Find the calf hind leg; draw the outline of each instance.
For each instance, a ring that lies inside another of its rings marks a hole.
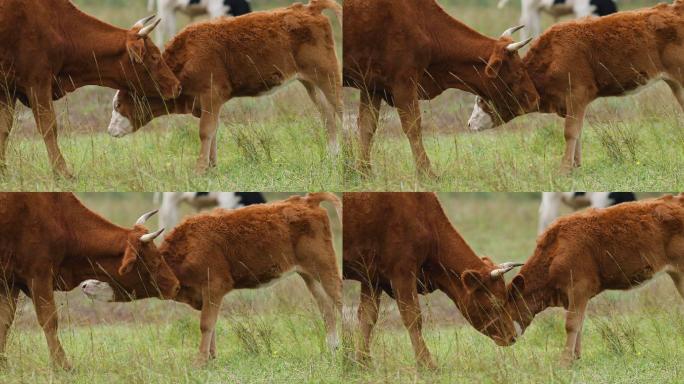
[[[10,287],[4,287],[0,293],[0,365],[5,364],[6,358],[5,350],[7,341],[7,336],[14,319],[19,291]]]
[[[336,323],[337,315],[337,311],[336,298],[330,296],[324,286],[323,281],[326,279],[317,279],[312,276],[305,273],[300,273],[308,288],[315,300],[323,317],[324,323],[326,330],[326,341],[331,351],[336,351],[339,345],[339,340]]]
[[[7,141],[13,125],[14,110],[15,106],[15,102],[14,98],[7,100],[0,98],[0,173],[5,171],[6,167],[6,153]]]

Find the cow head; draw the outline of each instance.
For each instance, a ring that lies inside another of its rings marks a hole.
[[[116,274],[112,276],[112,283],[95,280],[87,280],[80,284],[83,292],[91,298],[103,301],[127,301],[150,297],[158,297],[166,299],[172,299],[178,294],[180,283],[154,243],[154,239],[162,233],[163,229],[150,233],[144,226],[145,221],[157,212],[156,210],[140,216],[133,229],[129,231],[125,250]]]
[[[518,26],[505,31],[496,43],[484,71],[485,80],[484,86],[476,100],[474,110],[469,120],[468,125],[471,130],[482,130],[495,127],[511,120],[515,117],[532,111],[536,109],[539,101],[539,95],[517,51],[528,44],[533,38],[520,42],[514,42],[511,37],[513,33],[524,27]]]
[[[162,100],[157,98],[141,98],[135,97],[127,91],[120,90],[114,95],[112,116],[108,128],[108,133],[114,137],[121,137],[134,132],[147,124],[155,117],[164,114],[164,104]]]
[[[181,86],[179,81],[165,62],[159,49],[147,35],[158,25],[161,19],[155,19],[154,15],[137,21],[126,35],[126,58],[121,63],[127,78],[128,86],[137,93],[148,95],[157,95],[166,99],[177,97],[181,91]]]
[[[506,346],[513,344],[520,334],[520,330],[506,311],[506,288],[504,274],[516,267],[522,265],[517,263],[506,263],[496,266],[489,258],[483,257],[484,266],[480,269],[471,269],[463,271],[460,279],[465,289],[465,294],[461,301],[460,309],[462,313],[475,329],[493,339],[497,345]]]
[[[522,334],[532,321],[536,313],[543,309],[544,302],[544,298],[540,297],[535,299],[526,298],[525,294],[526,291],[524,274],[520,273],[514,277],[507,288],[507,300],[506,309],[512,318],[518,325]]]

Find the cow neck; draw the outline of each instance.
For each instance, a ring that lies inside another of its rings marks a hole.
[[[497,41],[493,39],[483,35],[455,19],[440,9],[435,20],[430,20],[430,25],[425,28],[432,35],[430,41],[434,45],[431,50],[431,64],[429,70],[435,71],[426,75],[428,79],[432,78],[445,89],[450,88],[455,88],[484,96],[485,91],[483,83],[484,71]]]
[[[87,85],[98,85],[118,89],[127,89],[127,84],[121,75],[122,67],[128,67],[128,63],[121,62],[126,58],[126,39],[129,31],[110,25],[80,11],[71,4],[68,12],[64,12],[64,19],[60,23],[69,27],[63,32],[67,39],[64,62],[60,74],[62,81],[60,85],[70,90]]]
[[[86,207],[74,197],[75,203],[73,209],[65,210],[64,218],[67,223],[71,223],[68,233],[70,237],[63,262],[70,267],[70,272],[73,276],[74,284],[90,278],[109,281],[113,279],[108,276],[118,276],[117,269],[121,262],[127,243],[130,230],[117,226]]]

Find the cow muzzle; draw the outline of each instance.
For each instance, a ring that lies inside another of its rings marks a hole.
[[[109,283],[91,279],[81,282],[80,286],[83,293],[91,299],[94,300],[107,302],[111,302],[115,300],[115,295],[113,290]]]
[[[124,116],[117,111],[113,109],[111,119],[107,130],[110,135],[117,138],[120,138],[129,134],[133,132],[133,127],[129,119]]]

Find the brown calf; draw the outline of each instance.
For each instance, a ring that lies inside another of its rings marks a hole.
[[[377,320],[380,300],[383,291],[396,300],[403,322],[409,333],[418,364],[432,368],[436,366],[421,335],[422,325],[418,294],[426,294],[439,289],[450,297],[464,316],[477,330],[490,337],[499,345],[511,345],[516,339],[516,327],[509,317],[501,312],[506,296],[506,290],[503,274],[517,265],[509,262],[498,266],[485,257],[479,258],[450,223],[434,193],[345,193],[343,201],[345,206],[343,224],[344,249],[343,254],[343,278],[361,282],[361,300],[358,311],[358,316],[362,338],[357,354],[360,361],[368,360],[371,332]]]
[[[158,49],[147,36],[157,24],[149,17],[139,21],[129,30],[121,29],[107,24],[81,12],[69,0],[5,0],[0,3],[0,170],[5,169],[5,154],[7,139],[12,128],[15,105],[17,99],[32,108],[37,127],[45,142],[51,164],[56,172],[64,176],[71,176],[57,144],[57,124],[52,102],[84,85],[98,85],[168,98],[178,95],[180,91],[179,82],[164,62]]]
[[[338,153],[337,126],[342,117],[341,78],[330,22],[321,12],[329,8],[339,12],[341,7],[332,0],[312,0],[308,5],[296,4],[289,7],[265,12],[257,12],[231,19],[224,18],[188,26],[169,42],[164,53],[164,58],[183,85],[183,95],[171,103],[166,103],[160,98],[135,99],[129,92],[121,91],[114,97],[112,118],[108,130],[111,136],[120,137],[136,131],[155,117],[171,113],[192,114],[200,119],[200,132],[201,148],[196,170],[202,172],[217,165],[217,131],[221,106],[234,97],[254,97],[266,94],[295,79],[303,85],[322,116],[327,129],[329,150],[333,155]]]
[[[13,321],[19,290],[32,298],[39,323],[44,330],[52,362],[66,369],[71,368],[58,337],[57,309],[54,300],[54,291],[69,291],[88,279],[99,279],[116,288],[111,291],[108,299],[112,301],[123,301],[150,296],[174,297],[179,290],[179,283],[158,251],[153,241],[164,229],[150,234],[142,224],[157,211],[142,215],[131,230],[115,225],[88,209],[70,193],[1,193],[0,199],[0,356],[3,360],[8,331]]]
[[[344,0],[345,22],[343,28],[343,85],[360,89],[361,97],[358,119],[361,155],[359,167],[364,173],[370,171],[370,154],[373,137],[377,128],[379,112],[382,100],[397,108],[404,132],[408,137],[418,170],[424,174],[433,175],[422,141],[421,120],[419,101],[432,99],[451,87],[477,94],[493,103],[500,114],[515,115],[537,103],[538,94],[524,69],[517,51],[531,40],[515,44],[510,36],[523,26],[509,29],[497,40],[482,35],[448,15],[434,0]]]
[[[202,335],[197,362],[201,364],[216,356],[216,342],[215,327],[223,297],[234,289],[257,288],[268,285],[292,273],[297,273],[302,277],[322,312],[329,346],[333,349],[338,345],[336,319],[341,310],[341,279],[332,242],[332,237],[327,212],[318,205],[323,201],[333,202],[341,218],[341,203],[335,195],[328,193],[313,193],[304,197],[296,196],[280,202],[253,205],[235,210],[216,209],[208,213],[193,216],[180,223],[165,239],[159,250],[182,284],[175,300],[186,303],[201,312],[200,330]],[[111,288],[93,283],[83,288],[85,293],[99,299],[106,299]]]
[[[532,112],[555,113],[565,119],[565,136],[566,146],[561,168],[563,172],[568,172],[581,165],[581,135],[586,109],[591,102],[600,97],[627,95],[655,81],[662,80],[668,84],[679,104],[684,108],[684,13],[684,1],[676,0],[673,5],[662,4],[642,10],[618,13],[600,18],[589,18],[555,25],[543,34],[533,45],[524,59],[525,68],[540,95],[539,105],[518,112],[512,115],[500,115],[484,101],[478,100],[469,125],[475,131],[499,126],[519,115]]]
[[[562,306],[567,309],[566,326],[567,338],[561,361],[565,366],[581,356],[581,333],[588,301],[604,290],[626,290],[637,286],[649,280],[657,273],[663,271],[669,274],[680,294],[684,297],[684,194],[639,202],[625,203],[609,208],[588,210],[560,218],[539,238],[534,254],[514,278],[508,288],[509,294],[507,310],[524,330],[531,322],[536,314],[548,307]]]

